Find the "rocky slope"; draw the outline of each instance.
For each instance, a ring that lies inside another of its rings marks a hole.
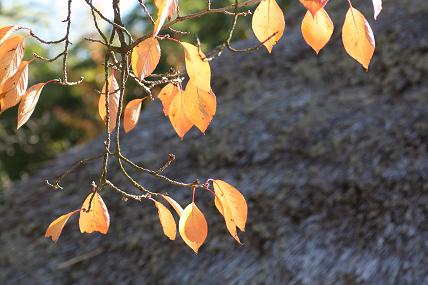
[[[167,171],[167,175],[187,181],[206,177],[222,178],[242,189],[249,203],[248,229],[242,236],[244,246],[238,246],[227,233],[223,222],[213,207],[212,197],[204,193],[198,194],[198,203],[206,214],[209,225],[209,239],[196,257],[180,239],[171,243],[163,235],[153,205],[122,201],[115,193],[103,193],[112,218],[109,235],[81,236],[75,220],[70,221],[57,245],[43,237],[44,230],[53,218],[80,206],[99,170],[97,163],[93,163],[64,180],[64,191],[53,192],[43,184],[44,179],[57,175],[76,160],[101,151],[101,140],[74,149],[46,166],[33,176],[0,194],[0,284],[348,284],[428,284],[428,40],[428,5],[426,1],[408,0],[385,0],[384,10],[377,22],[372,21],[371,1],[354,3],[363,9],[375,32],[378,47],[368,74],[343,51],[340,35],[345,6],[343,1],[331,1],[328,9],[336,25],[335,37],[318,57],[304,44],[298,26],[304,11],[299,6],[287,12],[287,30],[285,38],[269,57],[264,50],[251,55],[225,55],[213,65],[213,81],[218,100],[218,112],[205,137],[193,131],[182,143],[175,135],[159,104],[152,104],[143,112],[139,129],[124,137],[123,146],[129,157],[152,168],[157,168],[171,151],[178,159]],[[183,205],[190,200],[190,193],[139,174],[140,181],[152,189],[173,193]],[[128,185],[120,176],[111,178],[120,185]]]

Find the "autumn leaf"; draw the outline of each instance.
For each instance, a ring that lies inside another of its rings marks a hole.
[[[117,81],[114,75],[114,71],[109,78],[109,82],[108,86],[109,90],[109,111],[110,115],[109,122],[109,134],[115,129],[116,125],[117,116],[119,101],[120,94],[119,93],[119,86]],[[99,110],[99,114],[102,120],[106,123],[107,114],[106,109],[106,84],[104,84],[101,95],[99,99],[99,103],[98,106]]]
[[[107,234],[109,227],[110,221],[110,217],[106,206],[102,198],[98,192],[93,192],[87,196],[82,206],[80,211],[79,224],[80,231],[83,233],[88,233],[99,232],[105,234]],[[90,202],[92,204],[89,206]]]
[[[11,77],[6,80],[0,87],[0,111],[2,112],[9,108],[10,108],[18,104],[22,97],[25,93],[28,85],[28,66],[31,61],[22,61],[16,73]]]
[[[243,195],[235,188],[229,184],[221,180],[214,180],[213,183],[214,189],[216,196],[219,200],[221,202],[223,214],[226,219],[226,206],[230,209],[230,217],[241,231],[245,231],[245,226],[247,218],[247,204]]]
[[[232,215],[230,207],[224,199],[224,197],[218,198],[216,193],[215,201],[215,205],[218,210],[223,216],[224,217],[226,226],[229,232],[234,239],[240,244],[242,244],[238,236],[237,231],[237,227]]]
[[[176,224],[172,214],[163,204],[157,201],[154,201],[156,208],[158,209],[158,213],[161,224],[165,235],[171,240],[175,240],[176,236]]]
[[[169,20],[175,17],[177,13],[178,9],[178,0],[173,0],[170,6],[169,7],[168,13],[167,17]],[[160,9],[163,4],[164,0],[154,0],[154,2],[157,8]]]
[[[162,195],[164,194],[160,195],[170,204],[177,213],[180,218],[181,216],[183,209],[174,199],[167,195]]]
[[[281,9],[275,0],[262,0],[258,7],[256,9],[253,16],[252,21],[252,28],[258,40],[264,44],[267,49],[270,54],[274,45],[279,41],[283,34],[285,29],[285,20],[284,15]]]
[[[377,18],[380,13],[382,9],[382,0],[372,0],[373,5],[374,9],[374,19],[377,20]]]
[[[2,45],[0,45],[0,84],[4,83],[4,82],[14,74],[15,74],[21,62],[24,55],[24,38],[20,36],[16,36],[18,37],[13,37],[8,39],[4,41]]]
[[[160,99],[163,106],[163,111],[166,117],[167,116],[168,116],[171,103],[173,99],[177,93],[182,92],[178,87],[171,83],[169,83],[163,87],[158,96],[159,100]]]
[[[328,0],[300,0],[300,1],[305,8],[314,16],[315,16],[320,9],[321,9],[327,4]]]
[[[330,39],[333,33],[334,27],[332,22],[327,12],[322,8],[313,16],[308,10],[302,22],[301,28],[302,34],[304,38],[308,45],[312,47],[315,51],[318,54],[321,49],[325,46]]]
[[[156,38],[148,38],[140,43],[135,47],[134,47],[132,51],[131,62],[132,69],[135,75],[141,80],[150,75],[154,71],[158,64],[161,56],[161,51],[159,43]]]
[[[371,28],[364,16],[361,12],[354,8],[349,8],[345,20],[342,30],[342,39],[345,49],[347,53],[361,64],[367,70],[375,49],[375,41],[373,33]]]
[[[3,44],[4,41],[15,31],[20,27],[16,25],[12,25],[14,26],[7,26],[0,28],[0,45]]]
[[[124,111],[124,128],[126,133],[130,132],[133,128],[134,129],[139,119],[140,113],[141,113],[142,101],[145,99],[134,99],[128,103]]]
[[[168,115],[168,116],[173,127],[176,132],[181,139],[183,139],[184,135],[190,130],[193,125],[190,120],[186,116],[183,104],[183,96],[184,92],[180,91],[173,98],[169,108]]]
[[[34,111],[40,96],[42,90],[46,84],[47,83],[39,83],[35,85],[34,85],[28,89],[24,95],[22,96],[20,104],[18,108],[17,130],[18,129],[28,121]]]
[[[153,33],[153,37],[156,37],[165,22],[165,21],[170,14],[171,9],[173,9],[173,7],[176,3],[175,0],[158,0],[157,3],[158,11],[157,15],[157,19],[155,23]]]
[[[181,42],[184,49],[185,59],[185,64],[187,73],[191,80],[192,78],[195,85],[200,89],[207,91],[211,91],[211,72],[210,67],[208,61],[204,60],[205,56],[199,48],[189,43]]]
[[[200,247],[206,239],[208,232],[208,226],[205,218],[203,214],[199,209],[193,201],[184,210],[180,218],[179,225],[179,232],[181,236],[185,243],[197,253]]]
[[[198,88],[193,79],[190,79],[187,84],[186,88],[184,92],[182,103],[184,104],[184,110],[187,117],[190,121],[193,124],[204,134],[214,116],[216,112],[216,97],[212,91],[212,89],[208,92]]]
[[[65,225],[69,219],[70,217],[79,212],[79,210],[77,210],[63,215],[54,220],[48,227],[46,231],[45,236],[47,238],[51,237],[51,238],[55,243],[59,238]]]

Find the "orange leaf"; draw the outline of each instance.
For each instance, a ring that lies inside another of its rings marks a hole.
[[[300,1],[305,8],[310,11],[313,16],[315,16],[318,11],[319,10],[321,9],[327,4],[328,0],[300,0]]]
[[[117,81],[114,75],[113,71],[110,77],[108,86],[109,90],[109,114],[110,112],[109,121],[109,134],[115,129],[116,125],[117,116],[119,101],[120,94],[119,93],[119,86]],[[101,95],[99,99],[99,105],[98,103],[99,113],[101,118],[105,123],[107,118],[106,105],[106,84],[104,84]]]
[[[1,112],[18,104],[22,96],[24,95],[28,85],[28,69],[29,61],[22,61],[18,69],[14,75],[6,80],[0,87],[0,110]]]
[[[342,31],[342,39],[345,49],[347,53],[361,64],[367,70],[375,49],[375,41],[373,33],[371,28],[364,16],[361,12],[354,8],[349,8],[345,20]]]
[[[220,195],[218,199],[216,195],[215,199],[215,203],[216,207],[219,211],[224,217],[226,226],[229,232],[234,239],[240,244],[242,244],[237,234],[237,227],[236,222],[235,222],[230,208],[227,202],[224,198],[225,197]]]
[[[220,213],[223,217],[224,216],[224,212],[221,200],[216,196],[215,195],[215,199],[214,202],[217,209]]]
[[[374,9],[374,19],[376,20],[382,9],[382,0],[372,0]]]
[[[39,83],[35,85],[34,85],[28,89],[24,95],[22,97],[20,104],[18,108],[18,112],[17,129],[18,129],[23,125],[26,123],[33,113],[38,101],[42,90],[46,83]]]
[[[163,111],[166,117],[167,116],[168,116],[170,105],[173,99],[178,92],[181,92],[181,90],[176,86],[171,83],[168,83],[167,85],[163,87],[158,96],[158,97],[161,101],[163,106]]]
[[[168,115],[171,123],[176,132],[181,139],[183,139],[184,135],[190,130],[193,125],[189,119],[187,117],[184,110],[183,101],[183,92],[179,91],[172,100],[172,101],[169,108]]]
[[[216,97],[212,91],[205,91],[197,87],[193,79],[190,79],[187,84],[183,97],[183,101],[185,113],[188,119],[204,134],[214,116],[216,112]]]
[[[181,42],[184,49],[186,69],[189,77],[193,80],[196,86],[201,89],[207,91],[211,91],[211,86],[210,82],[211,78],[211,72],[210,67],[208,61],[204,60],[205,56],[199,49],[199,48],[191,44],[185,42]]]
[[[173,2],[170,6],[167,17],[168,17],[168,19],[174,18],[176,16],[178,9],[178,0],[173,0]],[[165,0],[154,0],[154,2],[157,8],[160,9],[163,4],[163,1]]]
[[[48,227],[46,231],[45,236],[47,238],[51,237],[51,238],[55,243],[59,238],[65,225],[71,216],[79,212],[79,210],[78,210],[63,215],[59,217],[51,223]]]
[[[159,32],[161,29],[165,21],[170,14],[170,11],[175,1],[173,0],[158,0],[157,3],[158,11],[157,15],[157,19],[155,23],[153,33],[153,37],[156,37]]]
[[[126,133],[127,133],[133,129],[134,129],[139,119],[139,118],[141,111],[142,103],[143,99],[134,99],[128,103],[124,111],[124,128]]]
[[[150,75],[154,71],[158,64],[161,56],[161,51],[159,43],[156,38],[148,38],[134,47],[132,51],[131,62],[132,69],[135,75],[141,80]]]
[[[15,74],[21,62],[24,55],[24,38],[20,36],[16,36],[18,37],[13,37],[8,39],[4,41],[2,45],[0,45],[0,85],[4,82],[14,74]]]
[[[156,207],[157,207],[160,220],[164,233],[170,240],[175,240],[176,236],[176,224],[172,214],[163,204],[157,201],[154,201]]]
[[[161,195],[173,208],[177,213],[180,218],[181,216],[183,209],[174,199],[167,195]]]
[[[101,196],[97,192],[93,192],[87,196],[81,208],[79,220],[79,228],[82,233],[92,233],[96,231],[105,234],[107,234],[110,222],[110,217],[106,206]],[[89,203],[92,205],[89,207]],[[85,212],[88,210],[89,209],[89,212]]]
[[[208,231],[208,226],[205,218],[203,214],[199,209],[193,201],[184,210],[180,218],[179,225],[179,231],[181,236],[185,243],[197,253],[200,247],[206,239]]]
[[[314,17],[308,10],[302,22],[301,29],[304,38],[308,45],[312,47],[315,51],[318,54],[321,49],[325,46],[330,39],[333,33],[334,27],[332,22],[327,12],[323,8],[322,7]]]
[[[270,54],[274,45],[279,41],[283,34],[285,29],[285,20],[284,15],[281,9],[275,0],[262,0],[258,7],[256,9],[253,16],[252,21],[252,28],[258,40],[264,44],[267,49]]]
[[[220,200],[225,218],[226,218],[226,207],[230,208],[230,213],[231,217],[236,225],[241,231],[245,231],[245,226],[247,218],[247,205],[245,199],[241,193],[235,188],[229,184],[221,180],[214,180],[213,184],[216,196]]]
[[[0,28],[0,45],[8,38],[9,38],[10,35],[20,27],[16,25],[12,25],[14,26],[6,26],[2,28]]]

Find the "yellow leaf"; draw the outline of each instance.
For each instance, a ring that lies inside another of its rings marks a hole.
[[[51,223],[48,227],[46,231],[45,236],[47,238],[51,237],[51,238],[55,243],[59,238],[65,225],[71,216],[79,212],[79,210],[78,210],[66,214],[59,217]]]
[[[211,76],[211,72],[210,67],[208,61],[204,60],[205,56],[199,49],[199,48],[191,44],[185,42],[181,42],[184,49],[185,59],[185,64],[188,75],[194,82],[197,87],[205,91],[211,91],[211,82],[210,84]]]
[[[163,106],[163,111],[166,117],[167,115],[168,117],[170,105],[173,99],[177,93],[181,92],[181,90],[176,86],[171,83],[168,83],[167,85],[163,87],[158,96],[158,97],[161,101]]]
[[[16,25],[12,25],[14,26],[7,26],[0,28],[0,45],[3,44],[4,41],[15,31],[20,27]]]
[[[174,18],[177,13],[178,9],[178,0],[173,0],[170,6],[167,17],[168,17],[168,19]],[[154,2],[157,8],[160,9],[163,4],[164,0],[154,0]]]
[[[183,209],[174,199],[167,195],[161,195],[173,208],[177,213],[180,218],[181,216]]]
[[[153,33],[153,37],[156,37],[165,22],[165,21],[170,13],[171,8],[174,4],[175,0],[158,0],[157,3],[158,11],[157,15],[157,19],[155,23]]]
[[[214,180],[213,183],[215,193],[219,200],[220,200],[225,218],[226,218],[226,207],[230,207],[230,213],[231,217],[236,225],[241,231],[245,231],[245,226],[247,218],[247,204],[242,194],[235,188],[229,184],[221,180]]]
[[[40,96],[42,90],[46,83],[41,83],[31,86],[22,97],[18,110],[17,129],[18,129],[28,121],[28,120],[31,116],[36,106]]]
[[[367,70],[375,49],[375,41],[373,33],[371,28],[364,16],[361,12],[354,8],[349,8],[345,20],[342,31],[342,39],[345,49],[347,53],[361,64]]]
[[[109,111],[110,115],[109,126],[109,131],[110,133],[115,129],[116,125],[117,115],[120,95],[119,90],[119,86],[117,81],[114,75],[113,71],[110,77],[108,86],[109,90]],[[106,111],[106,84],[104,84],[101,95],[99,99],[99,105],[98,103],[99,112],[101,119],[106,123],[107,112]]]
[[[374,19],[376,20],[382,9],[382,0],[372,0],[374,9]]]
[[[22,61],[18,69],[14,75],[6,80],[0,87],[0,111],[2,112],[9,108],[10,108],[18,104],[22,96],[24,95],[28,85],[28,69],[29,61]]]
[[[124,111],[124,128],[126,133],[130,132],[133,128],[134,129],[139,119],[140,114],[141,110],[142,104],[143,99],[134,99],[128,103]]]
[[[283,34],[285,29],[285,20],[284,15],[281,9],[278,5],[275,0],[262,0],[258,7],[256,9],[253,16],[252,21],[252,28],[258,40],[264,44],[267,49],[269,53],[271,53],[273,46],[279,41]]]
[[[135,75],[141,80],[150,75],[154,71],[158,64],[161,56],[161,51],[159,43],[156,38],[148,38],[140,43],[135,47],[133,49],[131,59],[131,63],[132,69]]]
[[[197,87],[193,79],[190,79],[187,84],[186,88],[184,92],[183,97],[184,110],[187,117],[190,121],[193,124],[204,134],[214,116],[216,112],[216,97],[212,91],[205,91]]]
[[[0,84],[4,83],[4,82],[14,74],[15,74],[21,62],[24,55],[24,38],[20,36],[16,36],[18,37],[13,37],[8,39],[4,41],[2,45],[0,45]]]
[[[187,117],[184,110],[183,101],[183,92],[179,91],[172,100],[172,101],[169,108],[168,115],[171,123],[174,129],[180,138],[183,139],[184,135],[190,130],[193,125],[189,119]]]
[[[193,201],[184,210],[180,218],[179,225],[179,231],[181,236],[185,243],[197,253],[200,247],[206,239],[208,232],[208,226],[205,218],[203,214],[199,209]]]
[[[156,207],[157,207],[160,220],[164,233],[170,240],[175,240],[176,236],[176,224],[172,214],[163,204],[157,201],[154,201]]]
[[[315,16],[317,12],[327,4],[328,0],[300,0],[300,1],[305,8],[314,16]]]
[[[106,205],[101,197],[97,191],[88,195],[83,204],[80,211],[79,224],[80,231],[83,233],[92,233],[96,231],[105,234],[107,234],[109,227],[110,221],[110,217]],[[91,203],[91,206],[88,205]]]
[[[217,209],[220,213],[223,217],[224,216],[224,212],[222,204],[220,199],[216,196],[215,195],[215,199],[214,202]]]
[[[304,38],[308,45],[312,47],[315,51],[318,54],[321,49],[325,46],[330,39],[333,33],[334,27],[332,22],[327,12],[322,8],[313,16],[308,10],[302,22],[301,28],[302,34]]]

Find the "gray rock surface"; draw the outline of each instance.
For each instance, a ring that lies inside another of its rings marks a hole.
[[[205,137],[194,131],[182,142],[175,135],[159,104],[152,104],[143,112],[139,128],[124,138],[123,147],[134,160],[151,168],[157,168],[172,151],[178,159],[167,171],[168,176],[187,181],[197,178],[221,178],[238,187],[245,195],[249,204],[248,230],[241,235],[244,245],[238,246],[227,233],[223,221],[215,210],[209,193],[198,193],[197,202],[206,214],[209,225],[209,238],[197,256],[179,239],[171,243],[162,233],[154,207],[148,203],[124,202],[113,192],[103,193],[111,215],[111,227],[108,235],[80,235],[75,218],[68,223],[57,245],[42,236],[51,219],[80,206],[99,170],[97,163],[93,163],[64,180],[65,190],[56,192],[47,188],[42,181],[58,174],[75,161],[101,151],[101,140],[74,149],[48,164],[35,175],[0,194],[0,284],[347,284],[428,284],[428,33],[428,3],[420,0],[385,0],[383,11],[377,22],[372,21],[371,1],[353,1],[358,8],[362,7],[375,32],[377,47],[369,74],[347,56],[341,44],[340,33],[346,6],[344,1],[333,1],[327,6],[337,27],[333,38],[318,58],[302,41],[299,25],[304,12],[295,2],[287,13],[287,30],[285,38],[269,57],[264,50],[251,55],[225,55],[213,64],[213,81],[218,100],[218,112]],[[190,201],[190,193],[137,173],[140,182],[152,189],[172,193],[183,205]],[[116,175],[111,180],[131,191],[124,178]]]

